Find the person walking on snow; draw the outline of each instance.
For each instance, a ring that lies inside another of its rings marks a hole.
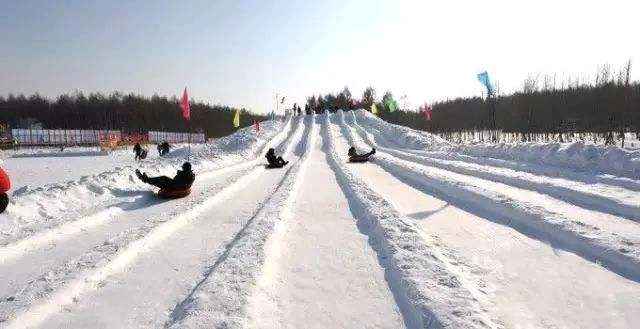
[[[373,149],[368,153],[362,154],[358,154],[355,148],[356,147],[350,147],[348,151],[349,161],[350,162],[364,162],[368,161],[369,157],[374,154],[376,153],[376,152],[375,148],[371,148]]]

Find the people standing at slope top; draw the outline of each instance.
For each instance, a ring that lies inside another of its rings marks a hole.
[[[268,162],[268,168],[281,168],[288,164],[288,161],[286,161],[280,156],[276,157],[274,148],[270,148],[266,154],[265,156]]]
[[[370,152],[363,154],[358,154],[355,148],[356,147],[350,147],[348,151],[349,161],[350,162],[364,162],[368,161],[369,157],[374,154],[376,153],[376,151],[374,147]]]

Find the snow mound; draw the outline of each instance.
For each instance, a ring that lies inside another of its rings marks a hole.
[[[351,111],[351,115],[355,116],[359,122],[375,129],[385,136],[394,136],[393,140],[409,148],[430,150],[446,148],[451,146],[451,144],[438,136],[430,133],[416,130],[403,126],[389,123],[362,109]]]
[[[457,150],[467,155],[530,162],[563,167],[584,171],[602,172],[618,176],[640,179],[640,151],[629,151],[616,146],[603,146],[582,142],[574,142],[570,143],[505,143],[493,144],[489,143],[459,146]]]
[[[151,176],[162,175],[173,176],[186,157],[188,150],[187,145],[179,145],[167,157],[147,159],[136,165],[119,166],[93,175],[86,175],[74,180],[37,186],[23,186],[11,192],[10,204],[0,221],[0,245],[5,245],[13,241],[27,237],[44,229],[50,228],[67,221],[84,217],[96,212],[95,205],[109,205],[124,197],[134,197],[149,194],[151,188],[137,179],[134,174],[137,165]],[[283,138],[292,123],[290,118],[284,123],[277,121],[263,123],[260,132],[255,133],[251,127],[240,129],[235,133],[205,145],[193,145],[190,161],[197,175],[252,159],[266,147]],[[117,152],[132,152],[129,150],[118,150]]]

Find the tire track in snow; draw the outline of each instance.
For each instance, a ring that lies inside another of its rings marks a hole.
[[[462,282],[438,252],[438,246],[423,238],[421,231],[410,219],[404,217],[387,201],[375,192],[363,181],[349,170],[347,166],[336,154],[334,143],[335,137],[329,127],[327,114],[323,123],[323,140],[326,145],[327,159],[335,174],[340,186],[353,206],[354,215],[366,225],[371,227],[370,238],[372,245],[377,251],[388,274],[390,287],[394,293],[404,314],[407,326],[413,328],[438,328],[442,327],[465,328],[495,328],[500,327],[488,317],[482,304]]]
[[[153,220],[151,224],[127,231],[93,248],[88,252],[77,258],[72,260],[36,279],[29,282],[21,290],[28,290],[31,297],[44,297],[49,300],[34,306],[30,306],[15,317],[14,321],[9,324],[8,328],[18,328],[27,327],[45,320],[47,316],[78,300],[80,296],[92,290],[99,289],[102,281],[111,276],[123,271],[141,255],[167,238],[174,232],[196,220],[202,213],[214,206],[230,198],[265,172],[264,166],[257,165],[259,158],[237,166],[241,168],[254,168],[213,196],[186,206],[192,208],[185,213],[179,216],[180,211],[174,211],[171,220]],[[293,145],[291,137],[294,133],[287,133],[287,139],[278,141],[276,138],[264,146],[263,150],[277,143],[279,147],[290,153]],[[42,286],[41,282],[52,282],[65,287],[48,297],[51,287]],[[101,261],[109,263],[91,271],[82,271],[88,269],[93,269]],[[6,314],[0,322],[7,321],[11,314]],[[234,168],[228,167],[221,173],[227,173]],[[11,302],[16,298],[11,296],[5,299]],[[79,276],[73,276],[78,270],[83,272]],[[70,277],[74,278],[72,282],[64,285]],[[297,124],[295,131],[300,130]],[[284,136],[286,130],[279,135]],[[207,194],[203,190],[202,195]]]
[[[265,248],[269,239],[281,223],[290,219],[297,194],[300,188],[301,179],[307,166],[306,162],[315,138],[313,121],[309,119],[309,129],[305,129],[305,136],[298,145],[304,144],[304,151],[299,160],[289,166],[276,191],[235,236],[226,249],[188,296],[174,308],[169,321],[164,326],[168,328],[218,328],[241,327],[245,321],[246,313],[245,306],[255,284],[262,272],[267,250]],[[292,152],[289,146],[287,153]]]
[[[555,248],[567,250],[633,281],[640,282],[640,244],[614,233],[605,232],[599,228],[566,218],[564,215],[524,202],[478,186],[470,186],[451,177],[439,169],[396,158],[392,155],[378,152],[374,162],[401,181],[425,193],[433,195],[466,211],[511,227],[528,236],[550,244]]]
[[[353,125],[359,133],[369,144],[401,159],[418,163],[465,175],[472,176],[548,195],[557,199],[571,203],[585,209],[600,212],[604,212],[635,221],[640,223],[640,199],[625,200],[592,192],[593,188],[585,185],[577,189],[560,185],[563,183],[554,184],[549,180],[544,181],[541,177],[508,169],[503,169],[498,173],[482,166],[473,164],[467,165],[463,162],[453,161],[440,159],[436,160],[432,158],[398,150],[383,146],[373,141],[362,129],[355,120],[355,115],[351,112],[349,123]],[[381,140],[386,142],[385,138],[379,136]]]

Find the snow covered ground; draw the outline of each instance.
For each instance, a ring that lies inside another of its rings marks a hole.
[[[137,164],[128,150],[102,155],[86,148],[46,154],[45,149],[25,155],[4,154],[2,166],[13,179],[10,206],[0,217],[0,328],[548,328],[635,328],[640,321],[640,182],[630,167],[576,166],[564,161],[540,161],[521,147],[517,157],[497,145],[491,153],[485,146],[458,148],[433,135],[385,123],[364,111],[338,112],[334,114],[290,117],[283,122],[266,122],[258,134],[248,128],[209,144],[194,147],[190,158],[197,176],[191,195],[179,200],[158,200],[152,188],[138,181],[132,171],[138,167],[152,175],[171,175],[187,156],[187,148],[177,147],[168,158],[151,157]],[[377,150],[370,163],[348,164],[345,151],[352,145],[363,151],[374,146]],[[272,146],[290,162],[284,169],[265,169],[263,155]],[[634,161],[634,155],[618,158]]]

